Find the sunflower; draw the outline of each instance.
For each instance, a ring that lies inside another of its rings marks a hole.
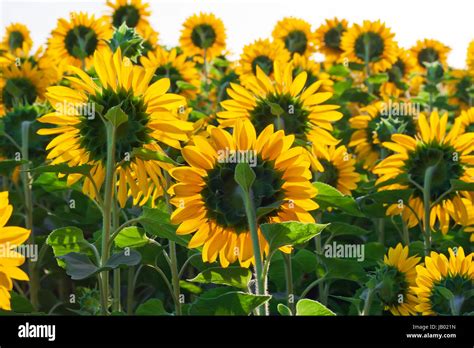
[[[386,150],[381,146],[381,142],[388,141],[393,133],[400,133],[415,134],[415,125],[412,121],[413,117],[417,115],[411,110],[397,106],[409,105],[410,104],[396,103],[375,102],[360,110],[360,115],[353,116],[349,121],[351,128],[354,129],[349,143],[349,147],[354,147],[358,158],[362,160],[364,168],[369,169],[382,157],[384,157]]]
[[[14,23],[6,27],[6,32],[2,42],[1,43],[0,48],[8,52],[12,53],[16,55],[22,53],[28,53],[32,47],[33,43],[30,34],[30,32],[26,26],[20,23]]]
[[[472,41],[471,41],[468,47],[466,61],[467,68],[471,74],[472,75],[474,75],[474,40]]]
[[[416,280],[416,285],[413,289],[418,298],[419,304],[416,306],[416,310],[424,315],[458,315],[469,314],[474,307],[474,298],[472,294],[474,287],[474,264],[472,260],[474,253],[465,256],[463,247],[458,247],[456,252],[450,248],[448,249],[449,255],[449,260],[444,254],[440,254],[432,251],[430,257],[425,257],[425,265],[418,265],[416,268],[417,275]],[[446,299],[446,288],[455,297],[451,300]]]
[[[471,200],[464,198],[463,200],[465,203],[467,209],[468,217],[467,227],[464,228],[464,232],[468,233],[472,233],[470,235],[470,241],[474,243],[474,202]]]
[[[365,20],[362,25],[355,24],[343,34],[341,41],[341,47],[344,51],[341,57],[346,58],[351,62],[362,64],[367,62],[371,71],[377,73],[390,69],[397,59],[397,44],[393,39],[394,35],[385,25],[379,21],[372,22]]]
[[[158,41],[159,35],[151,26],[146,26],[148,27],[141,28],[137,28],[136,30],[138,34],[142,37],[144,41],[143,44],[144,49],[143,50],[142,55],[145,56],[150,52],[159,49]]]
[[[474,132],[474,107],[472,107],[467,110],[463,110],[460,115],[456,118],[456,121],[460,122],[460,131],[464,133]]]
[[[42,99],[44,95],[48,82],[43,72],[37,67],[33,67],[32,63],[26,60],[24,63],[17,66],[16,64],[11,64],[2,70],[2,74],[0,78],[0,102],[2,105],[2,109],[0,112],[0,116],[14,107],[18,105],[32,104],[38,99]]]
[[[211,60],[220,55],[226,48],[226,36],[223,22],[213,14],[200,13],[199,15],[196,14],[186,19],[183,25],[180,40],[180,44],[183,51],[187,56],[192,57],[197,55],[202,57],[207,60]]]
[[[331,62],[337,61],[340,57],[343,52],[341,45],[341,39],[343,34],[347,31],[348,27],[348,22],[344,19],[340,20],[337,18],[332,19],[326,19],[325,24],[323,24],[316,30],[315,35],[315,39],[316,45],[319,51],[325,55],[326,61]]]
[[[347,148],[343,145],[337,147],[332,144],[325,153],[321,153],[316,147],[313,147],[313,155],[318,158],[324,170],[323,172],[319,173],[316,180],[328,184],[336,188],[345,195],[351,195],[351,191],[357,189],[357,184],[360,180],[360,174],[355,171],[355,159],[348,153]]]
[[[430,192],[430,202],[435,205],[430,209],[430,226],[432,230],[437,220],[443,235],[448,232],[451,219],[462,225],[467,225],[468,216],[463,197],[468,197],[468,192],[450,190],[451,184],[450,180],[459,180],[469,183],[474,182],[474,155],[470,154],[474,151],[474,133],[463,133],[460,126],[460,122],[455,122],[450,131],[446,131],[448,116],[446,112],[441,118],[436,111],[431,113],[429,120],[423,113],[419,115],[418,126],[420,133],[416,137],[400,134],[393,134],[390,142],[384,142],[383,146],[395,153],[381,161],[373,171],[379,177],[375,184],[380,184],[401,174],[407,174],[411,180],[406,184],[395,183],[381,188],[386,190],[412,188],[414,192],[407,203],[411,209],[400,208],[396,205],[390,206],[387,211],[387,215],[397,215],[401,213],[408,226],[412,227],[418,224],[418,220],[424,221],[424,211],[423,192],[425,173],[428,168],[434,166]]]
[[[272,34],[275,41],[279,41],[283,43],[285,47],[292,55],[296,53],[310,57],[309,56],[316,51],[314,34],[311,30],[311,25],[307,22],[301,19],[291,17],[287,17],[277,22]]]
[[[62,18],[58,20],[57,27],[52,31],[52,35],[48,42],[47,54],[57,65],[71,65],[88,69],[92,66],[93,55],[96,50],[107,46],[106,40],[110,39],[112,35],[112,28],[104,18],[97,19],[92,15],[80,12],[72,12],[69,21]]]
[[[451,79],[447,80],[445,84],[449,98],[449,103],[453,105],[457,105],[461,110],[466,110],[471,107],[473,103],[473,99],[471,90],[474,90],[474,76],[470,74],[467,70],[454,69],[450,71]]]
[[[255,76],[257,65],[268,75],[273,76],[273,70],[274,62],[278,60],[279,62],[284,64],[290,60],[290,55],[281,41],[271,41],[267,39],[263,40],[259,39],[243,48],[243,53],[241,54],[239,63],[236,69],[237,74],[240,76],[240,79],[245,86],[247,80],[250,78]]]
[[[384,306],[384,310],[388,310],[395,316],[417,315],[416,307],[418,300],[412,287],[416,285],[416,272],[415,267],[419,262],[421,258],[416,256],[409,256],[409,250],[408,246],[403,247],[400,242],[395,248],[389,248],[388,254],[384,256],[384,262],[376,272],[376,278],[381,284],[377,295]]]
[[[119,48],[114,54],[108,47],[94,53],[93,63],[98,77],[97,82],[83,71],[73,66],[68,67],[76,76],[66,77],[74,88],[55,86],[48,88],[46,97],[56,111],[40,117],[39,122],[53,124],[58,127],[47,129],[41,129],[38,133],[42,135],[57,135],[47,146],[49,151],[47,159],[52,160],[52,164],[66,163],[72,167],[87,164],[91,165],[90,176],[84,179],[83,191],[91,197],[96,198],[94,183],[99,189],[104,181],[107,143],[105,126],[101,118],[113,107],[119,105],[128,116],[128,120],[119,126],[116,132],[116,148],[115,157],[118,163],[116,168],[118,200],[121,206],[125,205],[130,190],[135,204],[139,201],[143,203],[161,187],[162,181],[161,167],[168,169],[161,161],[149,160],[133,155],[135,150],[146,150],[163,153],[162,145],[180,149],[180,141],[187,141],[187,132],[192,131],[192,124],[179,119],[175,111],[185,105],[185,99],[179,95],[167,93],[171,83],[168,78],[161,79],[150,85],[154,72],[132,64],[128,58],[123,58]],[[82,175],[68,175],[68,185],[80,180]]]
[[[28,238],[30,234],[29,230],[19,227],[5,226],[12,214],[13,209],[8,200],[8,192],[0,192],[0,246],[3,252],[0,258],[0,309],[7,310],[11,310],[10,299],[10,291],[12,290],[13,284],[12,279],[28,281],[29,279],[27,274],[18,267],[23,264],[25,260],[24,256],[14,250],[16,248],[25,242]]]
[[[387,72],[388,76],[388,81],[382,84],[380,88],[380,93],[383,97],[390,98],[397,98],[408,88],[408,84],[410,81],[410,76],[414,70],[416,66],[416,62],[415,58],[411,55],[409,51],[398,48],[397,59],[395,62]]]
[[[150,15],[149,4],[144,3],[140,0],[114,0],[116,1],[107,0],[106,5],[112,9],[111,18],[111,23],[113,27],[118,28],[124,23],[130,28],[135,28],[140,35],[146,32],[150,26],[148,19]]]
[[[306,72],[302,72],[293,78],[293,65],[289,63],[282,66],[278,62],[274,62],[274,77],[273,81],[258,66],[256,77],[250,81],[248,90],[237,84],[231,83],[227,91],[232,99],[226,100],[221,103],[225,111],[216,113],[222,126],[233,126],[238,119],[249,119],[255,126],[257,132],[261,132],[270,124],[274,125],[278,130],[282,129],[287,134],[294,134],[300,141],[310,142],[324,154],[327,150],[327,145],[335,145],[339,142],[331,134],[333,128],[331,123],[342,118],[342,113],[336,110],[339,106],[324,103],[332,97],[331,92],[318,92],[323,82],[319,81],[304,89],[308,76]],[[319,167],[315,158],[311,156],[313,167]]]
[[[417,41],[416,45],[411,48],[412,55],[415,57],[417,64],[416,69],[421,72],[425,72],[426,68],[425,63],[430,63],[439,62],[445,69],[447,66],[447,56],[451,49],[440,42],[436,40],[428,39],[424,39],[423,41],[419,40]]]
[[[334,82],[330,78],[329,74],[321,70],[320,64],[312,59],[305,56],[300,55],[297,53],[292,56],[291,64],[293,65],[293,70],[292,74],[294,78],[303,71],[307,73],[307,79],[305,85],[306,88],[313,84],[314,82],[321,81],[321,85],[320,90],[324,92],[333,92],[333,88]]]
[[[291,147],[295,136],[286,134],[282,131],[274,131],[273,125],[267,126],[257,137],[255,128],[249,120],[237,121],[232,134],[220,128],[210,126],[208,130],[210,134],[209,139],[199,136],[193,137],[195,145],[183,147],[182,154],[189,166],[174,168],[169,172],[178,182],[169,189],[174,196],[171,201],[177,208],[171,216],[171,221],[179,226],[176,233],[181,235],[195,233],[187,246],[194,249],[203,246],[202,257],[204,262],[214,262],[219,256],[220,264],[225,267],[238,260],[242,267],[249,267],[254,261],[251,238],[238,186],[234,178],[236,163],[231,157],[238,155],[245,157],[253,168],[256,178],[252,188],[255,209],[266,206],[274,205],[278,207],[259,221],[260,223],[290,221],[315,222],[309,211],[317,209],[318,205],[311,199],[317,192],[310,182],[311,174],[305,150],[300,147]],[[259,231],[259,239],[263,254],[268,254],[270,246]]]
[[[187,56],[183,54],[178,54],[178,49],[173,49],[169,52],[162,48],[158,48],[156,51],[148,53],[147,57],[141,57],[141,63],[144,68],[154,70],[154,75],[150,83],[152,83],[162,78],[169,78],[171,86],[169,92],[183,95],[188,98],[193,99],[199,91],[200,87],[200,75],[193,61],[187,60]],[[189,84],[188,88],[183,89],[179,82]]]

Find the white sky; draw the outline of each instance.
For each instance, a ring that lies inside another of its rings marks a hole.
[[[396,35],[396,39],[402,47],[411,47],[418,39],[429,38],[438,39],[452,48],[449,58],[450,65],[459,68],[465,67],[466,50],[469,42],[474,39],[473,17],[474,13],[474,0],[391,0],[298,0],[150,0],[152,15],[149,22],[160,34],[160,43],[166,45],[177,45],[182,23],[188,16],[199,11],[212,12],[223,20],[227,31],[227,47],[235,56],[239,54],[243,46],[258,38],[270,37],[275,23],[284,16],[295,16],[306,20],[312,24],[314,30],[327,18],[345,18],[351,22],[360,22],[365,19],[384,21]],[[5,26],[12,22],[23,22],[29,27],[36,47],[45,43],[50,32],[56,25],[57,17],[67,17],[70,11],[85,11],[99,15],[107,13],[108,9],[103,1],[84,0],[80,1],[64,0],[0,0],[0,28],[2,37]]]

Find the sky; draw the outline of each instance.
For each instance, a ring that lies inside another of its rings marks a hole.
[[[430,38],[438,40],[452,48],[448,61],[451,66],[458,68],[465,68],[466,49],[470,41],[474,39],[474,28],[472,24],[472,18],[474,11],[474,0],[400,0],[396,1],[378,0],[204,0],[149,0],[151,12],[150,22],[160,35],[160,44],[171,46],[177,45],[182,24],[187,17],[197,12],[212,12],[223,20],[227,33],[227,46],[233,57],[238,57],[243,46],[259,38],[269,37],[276,22],[286,16],[295,16],[306,20],[316,29],[327,18],[346,18],[350,23],[361,22],[365,19],[374,20],[381,19],[396,34],[395,38],[402,47],[408,48],[415,44],[418,39]],[[45,44],[50,32],[55,28],[58,17],[67,17],[71,11],[84,11],[98,15],[107,14],[109,10],[104,0],[84,0],[80,1],[64,0],[0,0],[0,28],[3,36],[5,26],[13,22],[21,22],[27,24],[30,29],[35,46]]]

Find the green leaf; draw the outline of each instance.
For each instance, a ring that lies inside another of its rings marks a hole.
[[[319,234],[327,225],[316,224],[312,223],[290,222],[282,222],[284,223],[264,224],[260,226],[263,234],[269,244],[271,251],[287,245],[296,245],[305,243]]]
[[[72,280],[80,280],[85,279],[92,276],[98,272],[99,268],[91,262],[87,255],[75,252],[72,252],[65,255],[59,256],[57,257],[66,263],[66,273],[70,276]]]
[[[46,191],[48,192],[52,192],[69,189],[69,187],[66,180],[60,180],[56,174],[52,173],[43,173],[35,180],[34,181],[33,185],[36,187],[40,187]]]
[[[370,84],[381,84],[388,81],[389,77],[387,73],[380,73],[382,74],[378,74],[370,76],[367,80]]]
[[[20,295],[15,292],[11,292],[11,306],[12,312],[24,314],[25,313],[32,313],[34,312],[34,308],[28,299],[21,295]]]
[[[450,180],[451,185],[451,189],[455,191],[474,191],[474,183],[468,183],[461,180],[457,180],[454,179]]]
[[[370,231],[361,228],[357,226],[341,222],[332,222],[327,228],[328,232],[330,232],[333,237],[338,236],[344,235],[348,235],[359,236],[360,237],[370,233]]]
[[[190,315],[238,315],[242,316],[249,315],[252,311],[266,302],[272,297],[270,296],[264,296],[248,294],[249,293],[234,291],[236,292],[228,292],[211,298],[202,296],[197,299],[194,303],[190,305],[189,312]]]
[[[277,306],[277,309],[280,315],[285,316],[292,316],[292,313],[290,308],[285,305],[281,303],[280,302]]]
[[[454,298],[454,294],[447,288],[442,286],[436,286],[435,288],[445,299],[449,301]]]
[[[22,160],[16,161],[18,160],[1,160],[0,163],[0,174],[3,175],[8,176],[12,174],[16,167],[17,167],[28,162],[29,161]]]
[[[360,210],[356,202],[353,197],[349,196],[345,196],[335,188],[331,186],[324,183],[318,182],[314,182],[313,185],[318,189],[318,193],[314,199],[316,203],[318,203],[322,209],[326,209],[329,207],[336,208],[350,215],[355,216],[362,217],[364,216]]]
[[[321,262],[326,268],[326,272],[324,276],[327,279],[343,279],[361,283],[367,282],[367,274],[363,267],[362,263],[355,260],[349,259],[341,259],[329,257],[326,257],[322,255],[317,255]]]
[[[216,267],[212,267],[207,269],[200,273],[193,279],[188,279],[188,281],[207,284],[211,283],[221,285],[225,285],[235,287],[242,289],[247,289],[249,283],[252,277],[252,275],[249,269],[238,267],[230,267],[224,268]]]
[[[265,102],[270,108],[270,111],[272,115],[278,117],[285,113],[285,111],[279,104],[267,101],[266,99]]]
[[[302,299],[297,302],[296,307],[296,315],[299,316],[335,316],[336,314],[322,304],[320,302],[308,299]]]
[[[135,313],[137,315],[145,316],[164,315],[170,315],[164,308],[162,301],[158,299],[154,298],[150,299],[143,303],[138,306]]]
[[[178,165],[179,164],[165,154],[163,153],[158,152],[143,148],[134,148],[132,152],[132,156],[148,161],[148,160],[161,161],[159,162],[169,163],[174,165]]]
[[[335,76],[345,77],[349,75],[350,74],[350,70],[342,64],[332,65],[331,67],[328,71],[329,74]]]
[[[0,119],[0,136],[4,136],[5,132],[5,126],[4,121]]]
[[[111,122],[112,125],[116,128],[117,128],[122,124],[126,122],[127,122],[128,118],[127,114],[121,109],[121,105],[117,105],[112,107],[111,107],[104,116],[107,120]]]
[[[74,174],[79,174],[86,175],[90,172],[93,167],[93,165],[86,164],[78,166],[71,167],[67,164],[63,164],[53,165],[49,165],[37,167],[30,170],[35,173],[51,173]]]
[[[185,247],[187,247],[190,237],[189,235],[176,235],[176,226],[170,223],[170,217],[168,213],[166,213],[159,209],[144,207],[143,209],[143,213],[140,217],[140,224],[144,227],[146,232],[152,235],[169,240],[173,241]]]
[[[141,254],[133,249],[128,249],[130,250],[125,250],[118,253],[113,254],[107,261],[103,268],[104,269],[115,269],[123,266],[127,267],[134,266],[139,264],[141,260]]]
[[[136,248],[141,247],[147,244],[149,240],[146,235],[144,230],[135,226],[131,226],[125,228],[121,230],[114,240],[115,245],[119,248],[123,248],[128,247]]]
[[[283,201],[278,201],[266,206],[257,208],[256,215],[257,219],[262,217],[279,208],[283,203]]]
[[[183,81],[176,81],[176,84],[179,89],[184,91],[185,90],[196,90],[197,88],[196,86],[190,83]]]
[[[234,176],[235,180],[239,185],[245,192],[249,192],[250,189],[255,180],[256,176],[254,172],[251,168],[248,163],[238,163],[236,167]]]
[[[386,190],[366,195],[357,199],[357,201],[362,212],[363,212],[368,216],[381,218],[385,217],[385,213],[388,205],[395,204],[402,202],[403,204],[407,203],[410,197],[414,191],[413,189],[407,189],[405,190]]]
[[[88,243],[83,234],[82,230],[73,226],[65,227],[54,230],[51,232],[46,240],[46,244],[52,247],[54,255],[57,259],[58,265],[64,268],[66,264],[59,257],[73,252],[80,253],[87,253],[89,250]]]

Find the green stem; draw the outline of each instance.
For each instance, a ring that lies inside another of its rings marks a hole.
[[[304,298],[309,292],[312,289],[317,285],[323,284],[321,283],[325,281],[325,277],[324,276],[314,281],[309,285],[307,286],[305,290],[301,293],[300,298]],[[324,292],[323,290],[322,292]]]
[[[428,256],[430,252],[431,248],[431,232],[430,219],[431,203],[430,205],[431,197],[431,184],[432,178],[436,165],[435,166],[431,166],[426,169],[424,179],[423,197],[424,209],[424,235],[425,255]]]
[[[112,307],[114,312],[120,312],[121,310],[121,300],[120,302],[121,291],[120,287],[121,281],[121,277],[120,268],[118,268],[113,270],[113,278],[114,286],[113,291],[114,293]]]
[[[295,306],[294,295],[293,279],[292,266],[292,260],[291,258],[292,254],[287,254],[283,253],[283,256],[285,268],[286,289],[287,291],[287,301],[288,307],[292,310],[290,311],[294,314],[296,310]]]
[[[367,297],[366,298],[364,308],[362,314],[364,316],[366,316],[370,314],[370,310],[372,303],[374,294],[374,290],[372,289],[368,289]]]
[[[410,243],[409,231],[407,223],[405,222],[403,218],[401,218],[403,231],[403,241],[406,246],[408,246]]]
[[[367,78],[368,79],[369,79],[371,74],[370,69],[369,55],[370,53],[370,39],[368,35],[365,35],[364,38],[364,50],[365,48],[364,60]],[[368,89],[369,93],[372,93],[373,85],[367,80]]]
[[[322,245],[321,234],[317,234],[315,238],[316,252],[318,255],[322,255],[323,251]],[[321,282],[318,282],[318,291],[319,301],[324,304],[325,300],[324,293],[324,284],[321,280]],[[317,221],[321,221],[321,219],[317,219]],[[320,277],[318,280],[321,279]]]
[[[376,222],[378,234],[378,239],[379,243],[384,244],[385,238],[385,220],[382,218],[378,218],[380,219],[376,219]]]
[[[127,315],[131,315],[133,314],[133,310],[134,290],[135,285],[134,282],[134,274],[135,268],[132,266],[128,268],[127,287]]]

